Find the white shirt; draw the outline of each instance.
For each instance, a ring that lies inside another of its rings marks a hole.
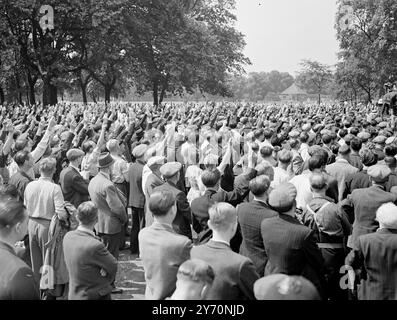
[[[297,208],[301,208],[302,209],[306,208],[307,203],[312,200],[313,196],[310,187],[310,181],[309,179],[311,175],[311,171],[307,170],[303,172],[303,173],[292,178],[289,182],[295,186],[297,190],[296,203],[297,201]]]
[[[112,175],[112,181],[115,183],[122,183],[126,181],[128,182],[129,177],[128,176],[129,166],[128,162],[121,157],[116,155],[112,155],[115,161],[113,166]]]
[[[285,170],[279,167],[275,167],[274,170],[274,178],[270,185],[273,189],[284,183],[288,182],[289,181],[291,177],[289,173]]]
[[[148,178],[152,172],[149,167],[148,167],[146,163],[143,168],[142,175],[142,189],[145,196],[146,198],[147,196],[147,195],[145,191],[146,189],[146,182]]]
[[[309,151],[309,147],[306,143],[302,143],[300,148],[299,151],[300,154],[304,162],[310,159],[310,155],[308,149]]]

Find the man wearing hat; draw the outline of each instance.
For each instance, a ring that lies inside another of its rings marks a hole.
[[[352,266],[357,272],[361,281],[361,285],[358,291],[358,296],[359,300],[397,300],[397,294],[397,207],[392,203],[386,203],[379,207],[376,213],[376,219],[379,223],[379,228],[376,232],[369,234],[360,236],[357,241],[357,246],[356,250],[352,251],[346,259],[346,264]]]
[[[143,144],[136,146],[133,150],[132,154],[136,161],[130,165],[128,173],[129,187],[130,187],[129,194],[129,207],[131,208],[132,222],[130,238],[130,249],[132,254],[138,253],[139,246],[138,243],[138,234],[141,229],[145,226],[145,216],[144,212],[145,204],[145,198],[142,187],[142,181],[143,169],[145,165],[145,154],[147,150],[147,145]]]
[[[88,188],[91,200],[93,201],[98,208],[98,222],[96,226],[96,230],[112,255],[117,259],[119,254],[119,248],[124,237],[124,226],[127,220],[127,216],[124,204],[115,185],[110,178],[114,161],[110,153],[101,153],[98,159],[98,164],[99,172],[90,182]]]
[[[182,167],[181,163],[177,162],[169,162],[160,167],[160,172],[162,176],[166,182],[162,185],[155,188],[152,192],[158,192],[167,190],[172,191],[176,199],[177,209],[177,213],[175,219],[173,223],[174,230],[178,233],[186,236],[190,239],[192,239],[191,226],[190,226],[192,222],[190,206],[187,200],[186,194],[182,191],[177,188],[177,184],[180,178],[180,172]]]
[[[287,183],[279,186],[270,193],[268,202],[271,208],[279,213],[279,215],[271,218],[264,219],[261,224],[261,232],[264,245],[268,260],[265,270],[265,275],[280,273],[288,275],[302,275],[314,284],[323,297],[323,283],[322,274],[324,262],[313,231],[309,228],[301,224],[295,215],[297,191],[293,184]]]
[[[386,183],[388,182],[391,171],[387,166],[378,164],[370,167],[367,172],[372,183],[371,187],[363,189],[355,189],[341,204],[342,208],[349,214],[352,209],[354,210],[354,217],[349,218],[352,222],[354,219],[352,235],[349,239],[348,246],[355,249],[357,244],[357,240],[360,235],[371,233],[376,231],[379,225],[375,218],[377,209],[384,203],[393,202],[397,201],[397,195],[391,193],[386,191]]]
[[[89,193],[88,190],[88,181],[84,180],[80,173],[80,168],[82,160],[85,154],[82,150],[78,149],[71,149],[65,154],[69,162],[69,166],[61,171],[60,178],[60,183],[65,201],[68,201],[77,208],[80,204],[88,200]]]
[[[254,283],[254,292],[256,300],[320,300],[320,297],[316,288],[310,281],[301,276],[290,276],[283,274],[272,274],[259,279]]]

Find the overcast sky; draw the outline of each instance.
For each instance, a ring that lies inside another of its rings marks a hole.
[[[303,59],[307,58],[331,65],[337,63],[338,44],[336,38],[336,32],[334,28],[336,9],[336,0],[236,0],[237,6],[236,12],[238,20],[236,26],[246,37],[247,45],[244,52],[250,59],[253,64],[245,68],[247,72],[256,71],[267,71],[276,70],[290,72],[293,76],[299,69],[299,62]]]

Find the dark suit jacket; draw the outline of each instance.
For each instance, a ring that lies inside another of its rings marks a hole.
[[[176,287],[177,273],[179,266],[184,262],[190,258],[190,252],[192,245],[191,241],[187,237],[177,234],[170,226],[154,222],[152,225],[141,230],[139,234],[139,245],[140,257],[142,261],[145,272],[146,286],[146,291],[145,295],[147,300],[161,300],[171,296]]]
[[[237,213],[242,235],[242,242],[239,253],[251,259],[255,266],[257,272],[260,276],[264,276],[264,269],[267,262],[267,258],[261,233],[261,223],[264,219],[277,216],[277,212],[273,211],[268,205],[262,202],[254,200],[252,203],[244,203],[237,206]]]
[[[254,300],[253,286],[255,282],[259,277],[251,260],[243,256],[232,251],[230,247],[226,244],[221,242],[210,241],[203,245],[194,247],[191,251],[191,258],[205,261],[212,267],[215,273],[215,279],[212,286],[207,295],[207,300],[244,300],[242,299]]]
[[[261,231],[265,249],[268,259],[265,269],[265,275],[280,273],[291,275],[300,275],[311,281],[317,288],[320,294],[322,293],[322,274],[324,262],[320,250],[317,245],[314,233],[311,229],[301,224],[296,218],[283,214],[279,214],[278,216],[262,220]]]
[[[83,179],[83,178],[75,168],[69,166],[61,171],[60,176],[60,183],[65,201],[69,201],[72,204],[77,208],[80,204],[88,200],[89,193],[88,190],[88,182]]]
[[[63,240],[64,256],[69,275],[69,300],[97,300],[107,296],[111,293],[112,289],[111,283],[114,281],[117,270],[117,261],[100,240],[100,239],[87,232],[79,230],[75,230],[67,233]],[[101,275],[101,268],[105,271],[106,275]]]
[[[375,232],[379,227],[379,223],[375,220],[376,216],[376,212],[381,205],[390,202],[396,202],[397,198],[397,195],[384,191],[380,186],[374,186],[367,188],[354,190],[350,196],[341,203],[343,209],[348,211],[351,206],[354,211],[354,220],[352,234],[351,238],[348,243],[349,247],[355,248],[358,237],[362,235]]]
[[[0,242],[0,300],[40,300],[38,284],[34,281],[34,276],[32,271],[25,262],[18,258],[13,248],[4,242]]]
[[[98,207],[98,222],[95,229],[100,233],[107,234],[116,234],[122,231],[127,218],[125,207],[118,193],[116,186],[100,171],[90,182],[88,188],[91,199]]]
[[[142,186],[142,175],[144,164],[140,162],[137,161],[130,166],[129,171],[129,182],[130,186],[129,201],[129,206],[137,208],[144,208],[145,204],[145,197],[143,193]]]
[[[171,191],[174,195],[176,199],[177,211],[176,217],[173,222],[173,226],[175,231],[180,234],[186,236],[190,239],[192,239],[192,234],[190,225],[191,225],[192,220],[190,206],[185,193],[177,188],[175,185],[168,181],[162,185],[155,188],[152,192],[163,191]]]
[[[358,296],[360,300],[397,300],[397,230],[385,229],[378,229],[375,233],[359,236],[356,250],[351,252],[346,260],[346,264],[351,266],[356,270],[361,270],[361,285],[358,291]]]

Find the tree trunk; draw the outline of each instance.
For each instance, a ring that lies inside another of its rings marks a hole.
[[[106,104],[110,103],[110,99],[111,95],[112,86],[106,85],[105,87],[104,85],[105,93],[105,104]]]
[[[95,104],[97,103],[96,96],[95,94],[91,94],[91,98]]]
[[[158,91],[158,82],[159,81],[155,80],[153,82],[153,93],[154,105],[157,106],[158,106],[159,102]]]
[[[2,87],[0,85],[0,105],[3,105],[4,103],[5,97],[4,92]]]
[[[43,80],[43,104],[44,106],[49,105],[55,105],[58,103],[57,96],[57,87],[51,83],[51,79],[53,79],[49,77],[45,77]]]
[[[27,70],[27,75],[28,93],[28,101],[29,105],[33,105],[36,103],[35,100],[35,84],[37,80],[37,77],[32,78],[31,74],[29,70]]]
[[[20,78],[18,72],[15,72],[15,82],[17,89],[18,103],[22,105],[23,103],[22,94],[22,90],[20,84]]]
[[[318,97],[318,105],[322,104],[321,103],[321,95],[319,92]]]
[[[88,102],[87,97],[87,85],[85,84],[81,81],[80,82],[80,86],[82,94],[83,101],[84,105],[87,105]]]

